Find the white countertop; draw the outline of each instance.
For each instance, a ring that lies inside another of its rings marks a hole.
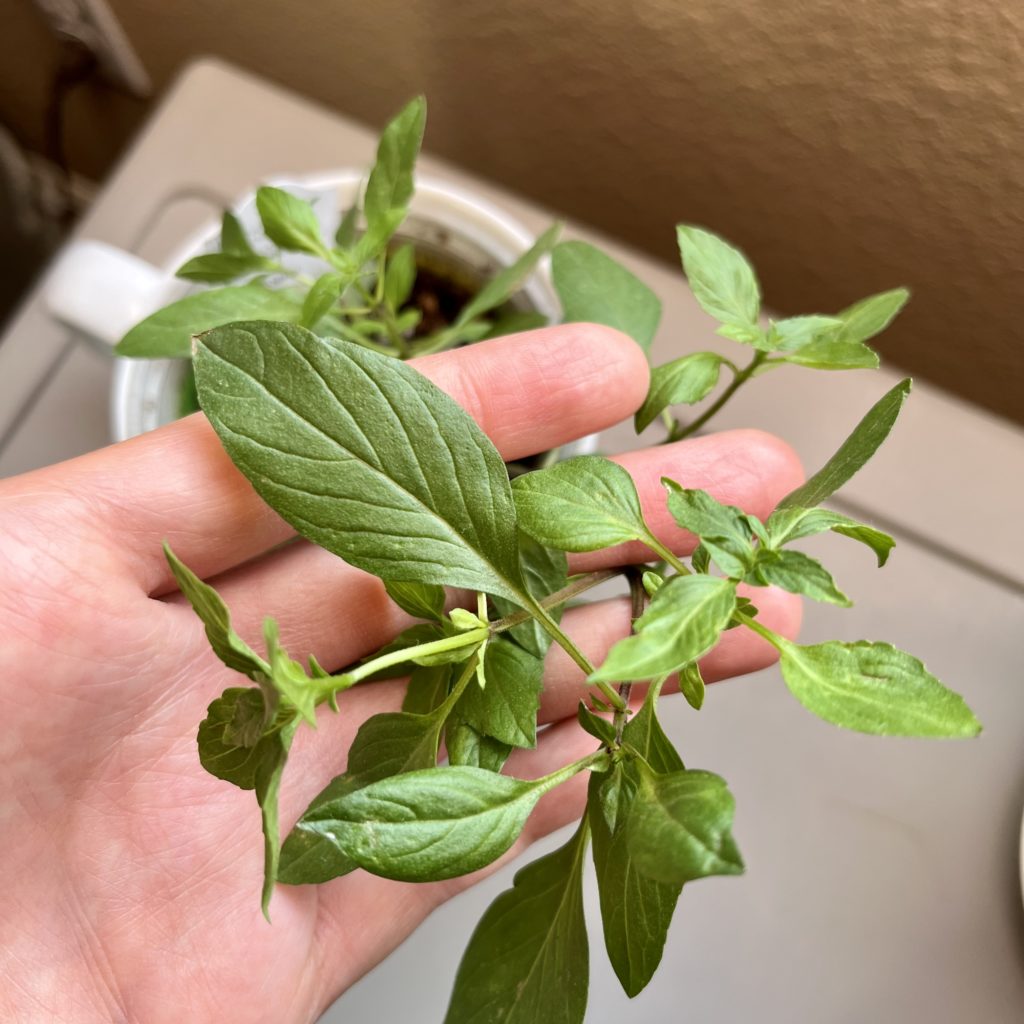
[[[901,543],[882,575],[857,545],[820,541],[839,581],[859,603],[851,612],[810,606],[804,636],[888,639],[924,657],[935,674],[965,694],[986,727],[974,743],[881,740],[836,731],[808,715],[789,697],[775,669],[712,689],[699,718],[679,702],[669,704],[668,722],[689,763],[723,773],[738,797],[736,832],[749,868],[744,879],[713,879],[687,889],[680,904],[660,975],[632,1004],[623,996],[604,958],[593,879],[587,881],[593,972],[588,1024],[627,1020],[654,1024],[681,1016],[692,1021],[1007,1022],[1024,1018],[1024,923],[1017,861],[1024,788],[1024,703],[1020,634],[1024,619],[1024,545],[1019,544],[1018,510],[1024,507],[1024,432],[919,381],[896,430],[876,459],[842,493],[858,514],[890,529]],[[375,133],[257,79],[215,62],[201,62],[185,72],[77,229],[77,237],[106,240],[160,264],[191,229],[264,177],[370,163]],[[0,476],[54,461],[106,443],[110,359],[69,336],[42,311],[43,281],[0,338]],[[323,1021],[440,1021],[460,951],[481,911],[511,877],[509,869],[439,911],[403,948],[338,1001]],[[898,375],[890,371],[825,374],[793,368],[756,381],[725,410],[719,424],[764,427],[789,439],[814,470]],[[596,239],[648,281],[666,303],[654,361],[716,343],[678,270]],[[472,185],[534,229],[547,225],[552,215],[426,156],[421,168]],[[616,451],[637,443],[626,425],[608,434],[605,447]],[[570,224],[568,233],[595,239],[594,233]]]

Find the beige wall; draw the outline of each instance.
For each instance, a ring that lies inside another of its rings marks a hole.
[[[496,5],[448,0],[303,0],[109,0],[160,87],[193,54],[215,53],[370,122],[379,123],[414,91],[426,91],[431,104],[428,148],[665,257],[673,259],[671,226],[678,218],[704,223],[738,241],[759,263],[770,303],[787,311],[832,310],[874,289],[909,283],[916,293],[910,312],[881,346],[890,359],[1001,412],[1024,420],[1024,315],[1019,296],[1024,254],[1024,5],[990,0],[529,0]],[[15,0],[0,70],[0,115],[29,141],[36,141],[50,44],[27,0]],[[140,115],[141,104],[91,91],[73,104],[72,160],[86,172],[101,172]]]

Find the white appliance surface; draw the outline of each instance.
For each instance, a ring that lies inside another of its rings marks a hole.
[[[604,955],[593,878],[587,880],[593,978],[588,1023],[690,1021],[1007,1023],[1024,1019],[1024,932],[1018,854],[1024,787],[1024,680],[1021,673],[1024,552],[1016,517],[1024,504],[1024,435],[1018,428],[919,383],[893,437],[836,504],[894,531],[900,544],[881,576],[867,553],[837,538],[818,544],[844,589],[859,602],[852,612],[809,606],[804,637],[885,638],[922,655],[936,674],[965,694],[986,727],[977,742],[889,741],[835,731],[797,707],[773,669],[713,688],[699,717],[676,700],[669,704],[668,725],[688,764],[722,772],[738,797],[736,833],[748,865],[747,876],[692,885],[681,900],[660,975],[631,1005],[620,991]],[[197,224],[264,177],[370,163],[375,134],[267,83],[216,62],[202,61],[185,71],[76,231],[77,237],[105,240],[161,264]],[[0,338],[0,475],[13,474],[107,444],[110,357],[75,339],[45,314],[42,281]],[[400,950],[342,997],[323,1021],[440,1021],[462,946],[489,900],[511,881],[508,869],[438,911]],[[729,406],[719,425],[773,429],[793,443],[813,470],[898,373],[819,374],[793,369],[765,377]],[[712,325],[699,310],[677,270],[598,238],[654,287],[666,304],[654,361],[713,344]],[[551,214],[427,156],[422,169],[472,185],[536,230],[548,224]],[[608,450],[621,450],[636,442],[628,425],[605,437]],[[594,239],[594,232],[569,224],[569,234]]]

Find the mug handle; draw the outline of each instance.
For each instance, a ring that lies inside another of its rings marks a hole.
[[[76,240],[66,246],[50,273],[43,297],[46,307],[55,318],[110,349],[139,321],[165,304],[176,283],[173,277],[138,257],[106,243],[94,240]]]

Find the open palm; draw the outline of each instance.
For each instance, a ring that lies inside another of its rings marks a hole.
[[[303,541],[282,545],[291,534],[235,470],[200,415],[127,443],[0,483],[0,738],[0,819],[9,873],[0,894],[1,1018],[14,1021],[307,1021],[397,944],[437,905],[473,880],[411,886],[357,872],[319,887],[278,887],[269,926],[259,912],[262,859],[259,818],[253,797],[207,775],[199,765],[194,735],[207,705],[227,684],[240,683],[210,652],[200,623],[176,590],[160,549],[164,538],[199,575],[214,580],[243,636],[254,642],[264,614],[277,618],[286,648],[334,670],[377,648],[410,623],[375,580]],[[646,363],[633,342],[605,328],[577,324],[499,340],[422,360],[416,365],[472,413],[506,458],[520,458],[613,424],[635,411],[646,390]],[[651,523],[665,543],[684,554],[694,541],[671,522],[658,497],[663,472],[762,516],[799,481],[799,463],[782,443],[756,431],[736,431],[625,456]],[[339,716],[322,709],[318,731],[300,730],[285,774],[281,818],[287,828],[329,779],[344,769],[344,751],[367,716],[400,706],[403,684],[389,681],[359,687],[343,696]],[[572,718],[584,685],[580,671],[558,649],[548,657],[541,721],[549,723],[536,750],[516,752],[506,770],[521,777],[535,777],[589,752],[594,744]],[[629,626],[625,602],[609,601],[566,613],[565,628],[595,662]],[[708,680],[747,672],[772,660],[772,649],[744,630],[732,630],[702,665]],[[586,781],[574,780],[543,799],[511,856],[580,812]],[[782,633],[794,633],[800,608],[788,595],[760,591],[761,620]],[[574,571],[645,557],[628,546],[573,559]]]

